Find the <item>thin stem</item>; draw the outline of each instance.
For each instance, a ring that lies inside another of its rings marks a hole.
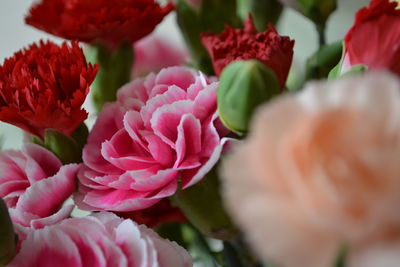
[[[316,24],[316,28],[318,33],[319,47],[320,48],[324,45],[326,44],[326,39],[325,34],[326,24],[324,23],[320,23],[322,24]]]

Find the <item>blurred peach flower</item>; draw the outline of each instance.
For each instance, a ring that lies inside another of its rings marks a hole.
[[[347,267],[396,267],[400,261],[400,214],[398,210],[400,203],[400,84],[397,78],[387,73],[370,73],[364,76],[347,78],[329,83],[323,82],[310,83],[301,93],[284,95],[261,108],[254,117],[249,137],[236,147],[233,154],[227,158],[223,167],[224,197],[231,214],[244,231],[256,251],[264,260],[278,263],[282,266],[313,267],[330,267],[337,258],[340,249],[344,244],[348,248]]]

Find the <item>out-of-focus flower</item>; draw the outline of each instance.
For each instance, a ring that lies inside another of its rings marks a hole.
[[[227,205],[231,213],[248,236],[250,242],[262,258],[287,266],[312,267],[331,267],[343,245],[347,247],[347,267],[398,267],[400,246],[400,215],[396,211],[400,204],[400,166],[398,162],[400,155],[400,82],[394,76],[384,73],[371,73],[361,77],[350,77],[330,83],[311,83],[299,94],[282,96],[261,108],[253,121],[249,136],[226,161],[223,168],[224,194]]]
[[[87,113],[81,107],[89,90],[89,86],[96,76],[97,68],[87,63],[81,48],[76,43],[57,45],[51,42],[40,42],[38,45],[34,44],[25,49],[15,53],[13,57],[6,59],[0,69],[0,120],[17,126],[30,133],[43,138],[45,130],[51,128],[69,136],[87,117]]]
[[[179,185],[184,189],[200,181],[219,159],[223,144],[221,137],[226,134],[226,129],[221,126],[217,114],[216,92],[217,82],[212,83],[201,73],[197,74],[190,69],[182,67],[172,67],[161,70],[157,75],[151,74],[144,78],[137,79],[121,88],[118,92],[117,101],[105,106],[91,132],[83,152],[84,165],[79,173],[80,188],[75,200],[82,209],[94,210],[131,211],[150,207],[162,199],[175,193]]]
[[[188,267],[192,266],[190,255],[181,247],[175,243],[161,238],[156,233],[142,225],[138,225],[130,220],[124,220],[111,213],[102,212],[91,216],[79,218],[72,218],[64,220],[58,224],[37,230],[31,230],[22,244],[19,252],[7,267],[52,266],[58,262],[67,267],[100,266],[125,266],[130,267],[149,266],[172,267]]]
[[[63,166],[58,158],[49,151],[35,144],[26,144],[21,151],[10,150],[1,152],[0,157],[0,197],[4,199],[9,209],[10,215],[14,223],[27,227],[41,228],[45,225],[55,223],[69,216],[73,207],[72,205],[61,207],[65,200],[72,195],[75,189],[76,177],[79,167],[76,163]]]
[[[129,212],[114,212],[119,216],[124,218],[131,219],[139,224],[144,224],[149,227],[156,227],[164,223],[171,222],[181,222],[183,223],[188,221],[185,216],[179,208],[172,206],[168,199],[163,199],[157,203],[149,208],[142,210],[133,211]]]
[[[342,66],[341,73],[345,72],[355,65],[361,64],[367,66],[371,69],[388,69],[400,76],[400,10],[396,8],[398,3],[387,0],[372,0],[369,6],[361,9],[356,13],[355,22],[345,37],[345,54]]]
[[[135,63],[133,67],[132,77],[138,77],[145,76],[151,72],[158,72],[162,69],[167,67],[183,65],[188,59],[188,54],[184,47],[179,48],[166,40],[166,39],[152,35],[150,35],[134,44],[134,55]]]
[[[115,0],[111,1],[107,0],[44,0],[32,6],[25,20],[28,24],[49,33],[66,39],[79,41],[89,43],[100,42],[109,46],[117,46],[123,42],[132,43],[151,33],[154,29],[172,9],[172,4],[168,4],[162,8],[155,0]]]
[[[294,41],[285,36],[280,36],[272,25],[269,26],[269,29],[263,32],[258,32],[254,26],[251,16],[244,24],[244,29],[235,29],[227,25],[225,31],[221,34],[202,34],[202,42],[212,59],[213,67],[216,75],[220,75],[225,66],[235,60],[246,60],[255,59],[259,60],[273,70],[279,79],[281,87],[283,89],[292,62]]]

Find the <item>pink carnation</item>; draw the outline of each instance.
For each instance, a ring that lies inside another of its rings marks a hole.
[[[9,208],[10,215],[13,221],[26,227],[40,228],[47,224],[55,223],[69,216],[73,208],[72,205],[61,207],[64,202],[73,192],[75,188],[75,178],[79,167],[76,163],[63,166],[59,159],[53,154],[47,150],[35,144],[26,144],[21,151],[3,151],[0,155],[0,197],[3,198]]]
[[[129,83],[119,90],[116,102],[108,104],[99,115],[98,119],[88,138],[88,142],[83,151],[84,164],[79,173],[80,186],[76,201],[81,208],[91,210],[131,211],[150,207],[162,199],[175,193],[179,185],[184,189],[200,181],[219,159],[223,143],[220,137],[227,133],[220,125],[217,115],[216,91],[217,83],[212,83],[202,74],[197,74],[188,68],[180,67],[172,67],[163,70],[156,75],[152,74]]]
[[[81,218],[73,218],[67,219],[58,224],[53,225],[37,230],[31,230],[22,244],[19,252],[8,267],[53,266],[59,263],[66,267],[97,266],[112,266],[137,267],[141,266],[178,267],[188,267],[192,265],[190,256],[185,250],[174,242],[162,239],[154,232],[143,225],[139,226],[130,220],[124,220],[110,213],[105,212]]]

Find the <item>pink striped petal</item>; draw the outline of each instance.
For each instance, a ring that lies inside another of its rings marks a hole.
[[[193,109],[193,102],[187,100],[183,100],[167,105],[163,106],[159,108],[155,111],[151,120],[151,126],[155,134],[159,136],[164,142],[168,144],[173,148],[175,148],[175,144],[178,135],[177,130],[179,124],[182,116],[188,113],[192,113]]]
[[[185,158],[185,157],[199,153],[201,150],[202,142],[201,138],[202,133],[201,132],[201,125],[199,120],[191,114],[184,114],[182,117],[180,122],[178,126],[178,136],[175,145],[176,149],[177,159],[174,165],[174,168],[177,168]]]
[[[59,172],[55,175],[37,182],[27,189],[25,193],[19,199],[17,203],[16,208],[22,211],[26,211],[37,215],[41,217],[49,216],[72,194],[75,189],[75,179],[79,168],[79,164],[69,164],[60,168]]]
[[[171,85],[175,85],[181,88],[185,89],[189,87],[195,80],[195,77],[192,71],[191,72],[188,68],[182,67],[176,66],[178,67],[172,67],[166,68],[160,71],[156,77],[156,79],[155,83],[158,84]]]
[[[144,107],[140,110],[141,117],[144,123],[145,127],[150,127],[150,121],[153,113],[160,107],[169,104],[171,104],[180,100],[182,100],[186,99],[186,92],[182,89],[174,85],[168,87],[168,89],[165,93],[157,95],[150,99],[149,100]]]

